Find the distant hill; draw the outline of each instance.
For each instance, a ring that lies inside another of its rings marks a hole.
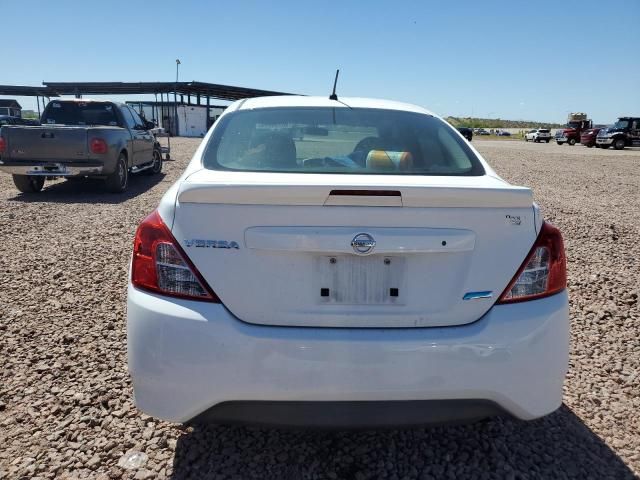
[[[445,118],[449,123],[456,127],[485,128],[539,128],[560,128],[564,126],[563,124],[538,122],[532,121],[524,121],[496,119],[488,119],[469,117],[454,117],[450,116]]]

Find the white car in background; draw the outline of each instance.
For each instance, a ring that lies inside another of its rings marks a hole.
[[[525,133],[525,141],[529,141],[540,142],[544,141],[547,143],[549,143],[552,137],[551,133],[549,129],[532,129]]]
[[[470,144],[446,122],[421,107],[381,100],[287,96],[242,100],[229,107],[204,139],[181,178],[167,191],[158,208],[143,221],[136,232],[128,293],[128,355],[136,405],[149,415],[177,422],[198,421],[316,426],[384,426],[472,420],[498,414],[533,420],[561,406],[563,381],[568,367],[568,306],[565,253],[560,231],[543,220],[528,188],[513,186],[500,178]]]

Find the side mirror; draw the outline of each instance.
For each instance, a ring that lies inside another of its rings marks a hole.
[[[146,121],[145,119],[145,129],[148,130],[154,129],[156,127],[156,123],[153,121]]]

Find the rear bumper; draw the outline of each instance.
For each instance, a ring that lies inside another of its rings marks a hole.
[[[166,298],[138,290],[130,286],[128,298],[128,355],[136,405],[148,414],[171,421],[184,422],[197,418],[221,422],[357,425],[404,424],[464,420],[501,412],[523,419],[533,419],[552,412],[561,405],[563,382],[568,363],[568,300],[566,292],[544,299],[516,304],[494,306],[483,318],[471,324],[457,327],[386,329],[355,329],[261,326],[238,321],[222,305]]]
[[[66,177],[84,175],[101,175],[104,171],[104,166],[103,162],[95,161],[85,161],[81,162],[75,161],[20,161],[0,160],[0,171],[11,174],[41,176],[62,176]]]

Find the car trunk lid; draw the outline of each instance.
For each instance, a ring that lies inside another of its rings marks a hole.
[[[200,170],[187,177],[178,194],[172,232],[198,269],[228,309],[241,320],[257,324],[326,327],[416,327],[465,324],[477,320],[489,309],[517,271],[536,237],[531,190],[512,186],[494,177],[448,177],[364,175],[286,174]]]

